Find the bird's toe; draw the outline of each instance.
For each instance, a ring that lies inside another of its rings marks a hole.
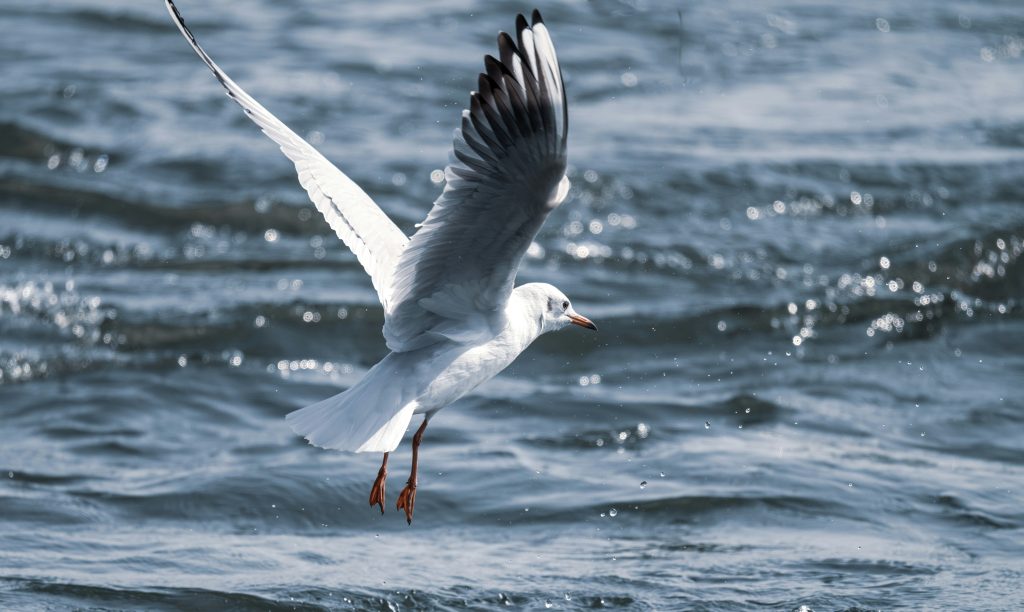
[[[384,511],[384,507],[386,488],[386,469],[381,468],[371,490],[369,498],[369,505],[371,506],[378,505],[383,515]]]
[[[399,495],[396,505],[396,509],[400,510],[404,510],[408,524],[411,525],[413,516],[416,492],[416,485],[410,481]]]

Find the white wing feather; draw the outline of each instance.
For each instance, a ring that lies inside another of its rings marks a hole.
[[[227,95],[239,104],[246,113],[295,165],[300,183],[328,224],[351,250],[369,275],[382,304],[388,310],[392,275],[401,254],[409,240],[363,190],[308,143],[280,121],[227,76],[199,45],[171,0],[165,2],[173,20],[195,51],[227,91]]]
[[[471,94],[471,108],[463,112],[461,128],[455,131],[445,189],[399,259],[385,315],[384,336],[392,351],[409,351],[441,341],[468,343],[483,342],[501,331],[506,324],[505,309],[520,261],[548,214],[563,200],[568,189],[566,169],[567,107],[560,70],[551,40],[538,12],[534,11],[531,26],[521,14],[517,19],[518,45],[504,32],[498,38],[500,61],[488,56],[485,60],[486,73],[479,76],[479,91]]]

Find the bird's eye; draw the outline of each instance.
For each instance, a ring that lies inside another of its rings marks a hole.
[[[563,310],[567,310],[569,306],[569,302],[567,301],[563,301],[562,306]]]

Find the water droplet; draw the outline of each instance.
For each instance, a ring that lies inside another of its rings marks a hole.
[[[744,410],[745,414],[749,414],[751,411],[751,409],[749,407]]]
[[[9,471],[8,473],[8,477],[11,479],[15,478],[14,477],[14,473],[13,471]]]
[[[616,517],[618,513],[617,509],[613,508],[611,508],[608,513],[610,517]]]
[[[315,146],[323,144],[325,137],[323,133],[317,130],[313,130],[306,134],[306,140],[311,144]]]
[[[704,426],[706,430],[709,429],[710,429],[711,425],[709,421],[705,421]]]
[[[854,486],[852,482],[850,482],[849,484],[848,482],[848,487],[852,488]]]
[[[665,472],[661,471],[663,472],[659,472],[659,477],[664,478],[666,476]]]
[[[640,483],[640,487],[641,489],[645,489],[647,485],[648,484],[646,480],[645,480]]]
[[[549,601],[545,601],[544,606],[545,608],[549,609],[553,607],[553,604]]]

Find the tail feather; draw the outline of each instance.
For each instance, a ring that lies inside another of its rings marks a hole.
[[[327,449],[357,452],[390,452],[397,447],[406,431],[416,407],[416,402],[405,398],[398,374],[386,358],[371,369],[356,385],[344,392],[288,414],[286,420],[294,431],[315,446]]]

